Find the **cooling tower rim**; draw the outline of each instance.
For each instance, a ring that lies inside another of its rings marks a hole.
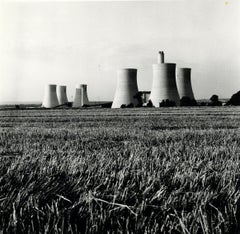
[[[191,68],[185,67],[178,67],[177,70],[191,70]]]
[[[56,87],[58,85],[54,84],[47,84],[44,86],[49,87]]]
[[[118,71],[137,71],[137,68],[119,68]]]
[[[159,63],[161,64],[155,63],[157,64],[152,64],[158,66],[171,65],[176,65],[176,63]]]
[[[80,89],[84,87],[87,87],[87,84],[77,84],[76,87],[76,89]]]

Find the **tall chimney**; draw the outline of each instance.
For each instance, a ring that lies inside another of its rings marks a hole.
[[[158,56],[158,64],[163,63],[164,63],[164,52],[163,51],[159,51]]]

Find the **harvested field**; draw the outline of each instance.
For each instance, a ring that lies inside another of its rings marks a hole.
[[[240,226],[240,107],[195,107],[193,108],[147,108],[114,110],[104,109],[6,110],[0,111],[0,231],[14,233],[208,233],[236,233]]]

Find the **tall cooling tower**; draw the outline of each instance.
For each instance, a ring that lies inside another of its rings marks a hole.
[[[178,68],[177,71],[177,86],[180,97],[180,98],[184,97],[188,97],[193,100],[195,99],[194,96],[191,83],[191,68]]]
[[[137,75],[137,69],[129,68],[125,68],[127,69],[119,69],[117,72],[117,86],[112,106],[112,108],[119,108],[123,105],[126,105],[133,104],[133,106],[137,106],[139,103],[137,96],[138,94]]]
[[[81,95],[82,99],[82,107],[84,105],[88,105],[89,103],[87,92],[87,85],[85,84],[81,84],[81,86],[80,84],[81,90],[82,94],[81,92],[82,97]]]
[[[151,93],[149,98],[152,102],[155,107],[159,107],[159,103],[160,103],[164,100],[174,101],[178,106],[180,102],[180,100],[176,84],[176,64],[172,63],[164,63],[164,53],[160,52],[158,56],[158,64],[153,64],[153,79]]]
[[[88,105],[89,103],[87,92],[87,85],[83,84],[79,85],[77,85],[76,88],[74,100],[73,105],[73,107],[81,107],[85,105]]]
[[[66,91],[66,86],[61,86],[63,85],[57,87],[57,93],[59,105],[63,105],[67,103],[68,103],[68,101]]]
[[[81,107],[81,90],[80,85],[77,85],[76,87],[74,100],[73,103],[72,107]]]
[[[45,88],[44,98],[43,101],[42,106],[47,108],[51,108],[55,107],[59,105],[57,97],[56,89],[56,85],[50,84],[48,85],[46,85]]]

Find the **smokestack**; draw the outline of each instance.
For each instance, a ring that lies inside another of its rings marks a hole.
[[[75,96],[74,98],[73,107],[81,107],[85,105],[88,105],[89,103],[87,92],[87,85],[83,84],[81,84],[76,86]]]
[[[57,87],[57,93],[59,105],[62,105],[68,103],[68,101],[66,91],[66,87],[65,85],[61,85]]]
[[[51,108],[55,107],[59,105],[56,92],[56,85],[54,84],[49,84],[45,86],[45,90],[44,97],[43,101],[42,106],[46,108]]]
[[[127,68],[123,69],[119,69],[117,72],[117,86],[112,106],[112,108],[119,108],[123,105],[126,105],[133,104],[133,106],[138,106],[139,102],[136,96],[138,94],[137,75],[137,69],[130,68]]]
[[[177,86],[180,98],[181,99],[183,97],[188,97],[193,100],[195,100],[192,88],[191,81],[191,68],[178,68],[177,71]]]
[[[164,63],[164,52],[163,51],[159,51],[158,56],[158,64]]]

